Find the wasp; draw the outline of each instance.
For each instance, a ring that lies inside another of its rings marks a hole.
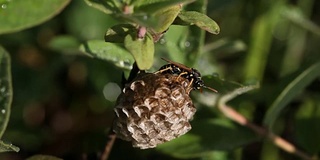
[[[160,58],[169,63],[165,65],[160,68],[156,73],[163,73],[176,74],[180,77],[182,77],[187,79],[190,81],[190,85],[192,85],[192,89],[194,90],[198,90],[203,91],[200,89],[205,88],[206,88],[214,92],[216,92],[218,91],[210,87],[208,87],[204,85],[204,81],[201,79],[201,75],[199,71],[193,68],[190,68],[184,65],[177,62],[172,61],[164,58]]]

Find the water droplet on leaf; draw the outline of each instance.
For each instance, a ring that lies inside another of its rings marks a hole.
[[[212,76],[215,77],[219,77],[219,74],[217,73],[213,73]]]
[[[7,90],[5,89],[7,88],[3,87],[1,89],[0,87],[0,92],[3,93]]]
[[[6,9],[7,8],[7,4],[2,4],[1,7],[2,9]]]
[[[163,39],[160,39],[160,44],[162,44],[162,45],[166,43],[165,39],[161,38]]]
[[[185,47],[190,47],[190,43],[191,42],[187,41],[184,43]]]

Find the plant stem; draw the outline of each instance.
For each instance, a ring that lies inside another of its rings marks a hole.
[[[305,160],[315,160],[318,158],[314,158],[310,156],[302,151],[298,149],[292,144],[279,136],[270,131],[265,128],[254,124],[248,120],[242,115],[235,110],[230,107],[226,105],[219,105],[219,108],[222,113],[229,118],[234,121],[240,124],[249,128],[255,132],[259,135],[263,137],[267,138],[272,141],[273,144],[277,146],[283,150],[287,152],[295,155]]]
[[[116,138],[116,134],[111,131],[110,130],[108,137],[109,138],[106,144],[105,149],[101,156],[101,160],[106,160],[108,159],[114,143]]]

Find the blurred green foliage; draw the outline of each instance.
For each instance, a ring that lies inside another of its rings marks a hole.
[[[127,75],[134,60],[139,61],[140,68],[154,71],[164,64],[159,57],[164,57],[198,69],[204,75],[205,85],[218,89],[218,94],[194,92],[192,96],[198,110],[192,123],[194,129],[184,136],[164,144],[155,149],[143,150],[132,148],[129,142],[117,140],[111,152],[110,159],[215,159],[223,160],[232,159],[254,160],[259,159],[300,159],[293,155],[282,151],[268,141],[258,137],[248,129],[233,122],[220,113],[214,106],[216,99],[246,85],[260,83],[260,88],[252,92],[238,96],[227,103],[256,124],[263,125],[291,142],[304,152],[317,158],[320,150],[319,108],[320,86],[319,72],[320,56],[319,51],[320,37],[320,2],[315,0],[250,0],[199,0],[195,1],[185,0],[159,0],[149,1],[133,0],[113,1],[87,0],[70,1],[64,0],[54,1],[31,0],[27,1],[11,0],[0,0],[0,44],[4,49],[0,51],[0,107],[10,119],[7,126],[7,117],[0,116],[2,139],[0,146],[11,147],[12,143],[20,148],[19,152],[6,152],[0,154],[0,160],[20,160],[39,154],[44,154],[66,159],[98,159],[98,155],[104,150],[108,131],[112,124],[114,100],[108,93],[118,94],[120,89],[112,83],[121,86],[122,72]],[[133,38],[141,35],[160,39],[154,43],[149,40],[145,43]],[[47,156],[38,155],[30,159],[40,159]],[[141,33],[141,27],[147,27],[146,34]],[[186,3],[183,8],[176,7],[178,3]],[[2,92],[2,86],[10,88]],[[10,109],[10,98],[14,98]],[[12,84],[3,83],[8,81]],[[215,35],[209,33],[219,33]]]

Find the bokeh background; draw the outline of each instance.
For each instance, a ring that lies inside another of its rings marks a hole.
[[[88,6],[83,0],[73,1],[59,14],[45,23],[14,33],[0,35],[0,42],[10,54],[12,61],[13,99],[12,112],[8,127],[2,139],[7,140],[20,147],[20,152],[0,153],[0,159],[9,160],[21,160],[36,154],[44,154],[56,156],[65,159],[97,159],[103,150],[107,140],[107,135],[114,115],[113,109],[117,96],[120,92],[121,79],[123,70],[110,63],[86,56],[77,49],[79,45],[88,40],[99,39],[103,40],[105,31],[110,27],[118,23],[117,19]],[[221,31],[219,35],[206,34],[205,43],[202,48],[203,54],[194,66],[205,75],[215,74],[224,79],[245,84],[254,81],[259,81],[261,88],[254,92],[237,98],[229,103],[258,125],[262,124],[263,118],[274,99],[278,96],[282,89],[307,67],[320,60],[320,1],[314,0],[208,0],[207,15],[213,19],[219,24]],[[320,80],[318,76],[296,97],[289,103],[277,121],[276,132],[310,155],[319,155],[320,145],[320,100]],[[300,159],[293,155],[280,150],[267,141],[258,139],[232,150],[213,151],[209,154],[197,157],[189,157],[185,159],[243,159],[247,160],[266,159]],[[116,140],[109,159],[180,159],[155,149],[145,150],[135,149],[127,142]],[[155,65],[151,70],[152,72],[164,64],[159,57],[176,53],[167,53],[165,44],[174,45],[180,45],[184,48],[188,48],[191,44],[184,41],[179,44],[170,44],[170,40],[174,39],[181,27],[172,26],[156,47]],[[195,99],[195,103],[200,107],[195,119],[204,119],[204,117],[223,117],[216,109],[206,107]]]

